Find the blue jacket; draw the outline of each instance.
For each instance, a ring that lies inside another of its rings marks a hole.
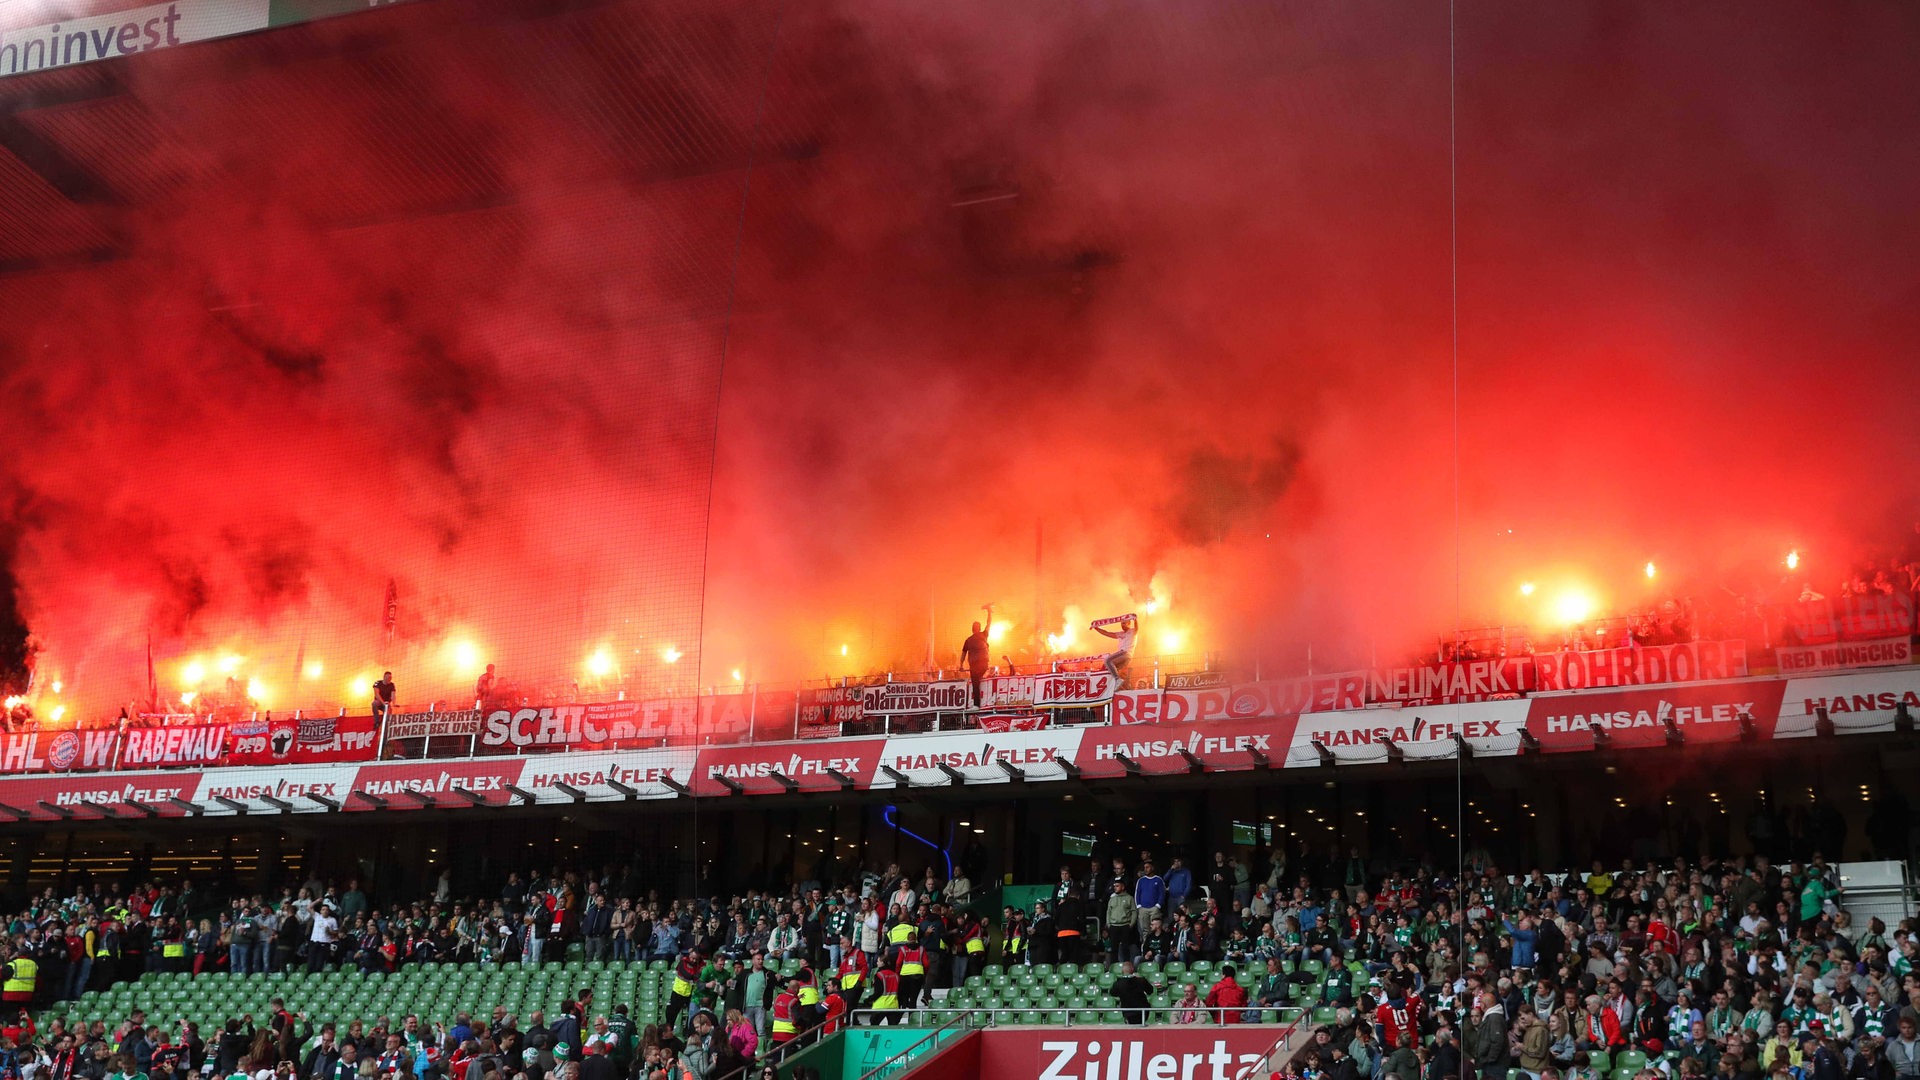
[[[1137,906],[1143,908],[1158,908],[1163,906],[1167,893],[1167,887],[1165,881],[1157,875],[1144,875],[1136,880],[1134,891],[1134,900]]]
[[[1176,901],[1181,901],[1193,894],[1192,873],[1184,866],[1171,870],[1165,882],[1168,895]]]

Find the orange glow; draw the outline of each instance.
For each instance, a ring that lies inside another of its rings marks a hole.
[[[447,652],[450,665],[456,675],[476,674],[483,669],[482,654],[480,647],[470,639],[458,639],[448,643]]]
[[[603,678],[612,674],[615,670],[615,663],[611,654],[607,648],[601,647],[591,654],[586,661],[586,667],[589,673],[597,678]]]
[[[235,654],[226,654],[221,657],[218,663],[218,670],[224,674],[232,674],[237,671],[245,658]]]
[[[1645,576],[1649,579],[1653,579],[1657,573],[1657,569],[1654,562],[1650,561],[1645,564],[1644,570]]]
[[[671,664],[676,663],[684,654],[674,646],[669,645],[661,651],[661,655],[664,662]]]
[[[1570,589],[1561,593],[1556,599],[1554,605],[1554,613],[1563,625],[1574,625],[1585,621],[1590,618],[1598,606],[1591,595],[1577,589]]]
[[[849,646],[846,644],[841,644],[839,652],[842,657],[847,657],[849,654]]]
[[[1004,640],[1011,628],[1012,624],[1007,622],[998,622],[988,629],[988,635],[990,643],[998,644]]]
[[[193,691],[185,691],[180,696],[180,701],[182,705],[191,706],[198,695]]]
[[[1800,561],[1800,553],[1797,549],[1789,551],[1785,559],[1785,564],[1788,569],[1793,570],[1798,568]]]
[[[51,710],[50,717],[52,721],[57,722],[63,718],[66,712],[66,706],[62,705],[57,705]]]
[[[56,695],[60,694],[64,688],[63,681],[55,679],[51,684],[51,692]]]
[[[248,681],[246,687],[246,693],[249,700],[261,704],[267,704],[269,692],[265,684],[256,677]]]
[[[1160,640],[1162,651],[1168,653],[1177,653],[1185,643],[1185,634],[1181,631],[1172,629],[1161,632]]]
[[[1520,585],[1519,590],[1520,594],[1525,597],[1530,597],[1535,593],[1536,588],[1533,582],[1525,582]]]
[[[206,674],[204,665],[199,660],[193,660],[182,667],[181,676],[183,685],[190,687],[197,686],[204,681]]]
[[[321,661],[315,660],[306,662],[303,672],[305,678],[312,680],[320,678],[324,672],[324,667]]]

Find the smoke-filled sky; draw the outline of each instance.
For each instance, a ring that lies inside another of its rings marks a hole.
[[[1438,2],[914,6],[853,0],[581,5],[561,15],[511,19],[502,0],[475,19],[444,1],[282,32],[308,44],[266,57],[257,38],[122,65],[123,97],[21,112],[21,122],[106,179],[94,213],[102,262],[21,268],[0,278],[0,422],[8,567],[46,679],[64,677],[89,711],[143,695],[149,636],[169,693],[183,663],[229,656],[281,706],[336,699],[384,664],[413,703],[463,688],[484,659],[531,683],[618,669],[637,684],[769,682],[918,664],[952,655],[985,601],[1010,623],[1005,652],[1084,620],[1154,605],[1143,651],[1250,656],[1397,657],[1460,622],[1553,621],[1543,607],[1574,587],[1613,607],[1780,576],[1786,549],[1805,549],[1808,578],[1907,539],[1914,485],[1920,142],[1920,12],[1902,5],[1463,4],[1457,37],[1458,369],[1452,363],[1448,9]],[[391,642],[380,624],[389,579],[400,601]]]

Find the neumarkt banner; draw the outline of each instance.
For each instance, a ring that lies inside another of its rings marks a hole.
[[[48,19],[40,5],[0,5],[0,78],[123,57],[372,9],[408,0],[180,0],[130,7],[117,0],[80,0],[63,19]],[[34,18],[32,25],[21,25],[25,18]]]

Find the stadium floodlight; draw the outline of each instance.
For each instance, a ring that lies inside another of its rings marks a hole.
[[[236,815],[245,816],[249,814],[251,808],[243,802],[227,797],[217,795],[213,797],[215,801],[234,811]]]
[[[743,786],[735,779],[722,773],[717,772],[712,774],[712,778],[723,786],[733,795],[741,795],[744,791]]]
[[[1746,742],[1758,741],[1758,729],[1750,709],[1742,708],[1736,716],[1740,740]]]
[[[1896,732],[1909,733],[1915,731],[1915,722],[1908,705],[1903,701],[1897,705],[1895,712],[1894,725]]]
[[[1063,758],[1056,758],[1055,762],[1059,765],[1067,779],[1072,780],[1080,778],[1082,771],[1076,764]]]
[[[1664,720],[1666,735],[1666,742],[1668,746],[1680,746],[1684,744],[1685,738],[1684,732],[1680,729],[1675,718],[1669,714]]]
[[[1319,765],[1330,768],[1337,766],[1337,758],[1323,741],[1316,738],[1311,743],[1319,758]]]
[[[1184,746],[1179,746],[1176,751],[1188,763],[1190,773],[1204,773],[1206,768],[1205,763]]]
[[[291,813],[293,809],[292,805],[286,801],[270,795],[258,795],[260,801],[274,807],[281,813]]]
[[[1596,721],[1588,725],[1593,741],[1593,749],[1597,751],[1605,748],[1610,740],[1610,733]]]
[[[1535,735],[1528,729],[1523,727],[1519,732],[1520,745],[1523,752],[1537,754],[1541,752],[1541,744]]]
[[[1255,767],[1261,769],[1266,769],[1271,767],[1270,761],[1266,754],[1258,749],[1253,747],[1248,747],[1247,752]]]
[[[141,812],[146,818],[155,818],[159,816],[159,810],[155,807],[146,803],[136,800],[127,800],[126,805]]]
[[[585,803],[588,794],[582,789],[556,780],[551,786],[574,799],[575,803]]]
[[[660,782],[680,796],[692,796],[692,791],[688,785],[677,780],[669,774],[661,777]]]
[[[826,774],[840,784],[844,791],[854,791],[858,785],[852,777],[835,768],[827,768]]]
[[[609,779],[605,781],[606,785],[614,790],[627,800],[632,801],[638,797],[638,790],[615,779]]]
[[[342,808],[340,803],[327,797],[314,793],[308,792],[305,796],[322,807],[325,811],[336,812]]]
[[[0,803],[0,811],[11,816],[16,820],[26,820],[32,816],[30,812],[4,803]]]
[[[479,793],[466,787],[455,786],[450,789],[456,794],[467,800],[470,804],[476,806],[489,805],[489,800]]]
[[[968,783],[966,776],[948,763],[943,761],[936,763],[938,768],[947,776],[954,786],[964,786]]]
[[[1457,755],[1462,759],[1472,759],[1474,755],[1474,750],[1471,744],[1462,734],[1455,732],[1451,737],[1456,749]],[[1523,736],[1527,734],[1523,730]]]
[[[1025,782],[1026,774],[1019,767],[1004,759],[998,759],[997,764],[1007,775],[1012,782]]]
[[[388,801],[381,797],[373,795],[363,790],[356,790],[351,794],[360,798],[377,810],[384,810],[388,808]]]
[[[1836,728],[1825,705],[1820,705],[1815,708],[1815,732],[1818,737],[1833,737],[1836,733]]]
[[[1142,772],[1140,765],[1125,754],[1116,752],[1113,756],[1115,760],[1121,764],[1128,775],[1133,776],[1140,776]]]
[[[531,805],[538,802],[537,796],[513,784],[503,784],[503,788],[511,794],[522,799],[524,805]]]
[[[801,789],[798,782],[778,769],[769,771],[769,777],[778,783],[790,794],[796,793]]]
[[[403,789],[402,793],[412,798],[424,809],[436,809],[439,803],[431,794],[411,789]]]
[[[36,805],[63,819],[70,820],[76,816],[71,809],[41,799]]]
[[[171,797],[168,802],[181,809],[191,816],[201,816],[206,808],[197,803],[178,797]]]
[[[911,787],[911,781],[904,773],[891,766],[883,764],[878,768],[900,787]]]
[[[1406,760],[1403,748],[1390,739],[1380,740],[1386,751],[1388,762],[1395,764],[1405,764]]]

